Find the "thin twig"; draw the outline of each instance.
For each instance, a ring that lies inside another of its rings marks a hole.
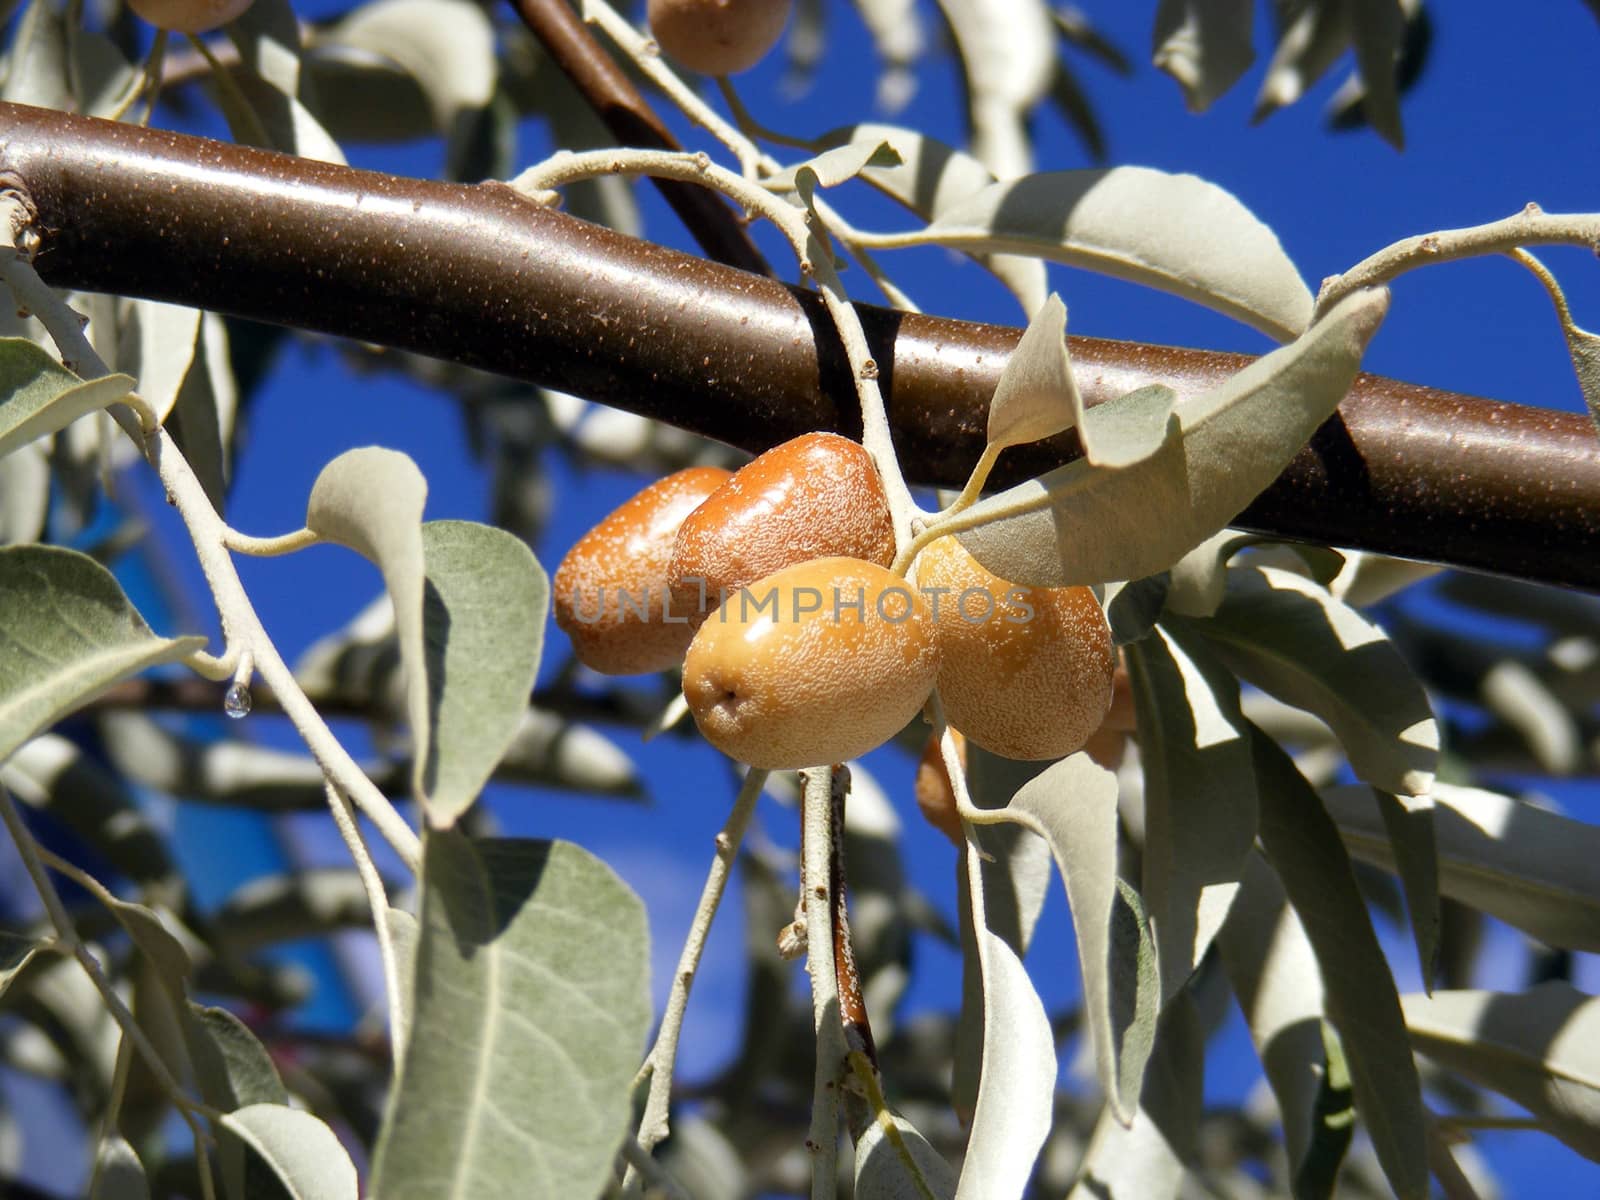
[[[832,856],[832,770],[825,766],[806,771],[802,808],[802,891],[807,929],[820,932],[807,937],[807,968],[811,979],[816,1056],[811,1119],[806,1146],[812,1157],[811,1200],[833,1200],[836,1194],[840,1085],[849,1052],[842,1023],[832,938],[819,933],[829,928],[832,901],[830,879]]]

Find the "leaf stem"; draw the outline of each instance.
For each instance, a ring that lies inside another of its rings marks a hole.
[[[389,905],[383,881],[362,837],[351,801],[332,782],[325,783],[329,808],[336,826],[354,863],[371,909],[384,980],[390,1031],[399,1031],[402,996],[396,953],[387,916]],[[395,1045],[394,1054],[399,1055],[402,1047]]]

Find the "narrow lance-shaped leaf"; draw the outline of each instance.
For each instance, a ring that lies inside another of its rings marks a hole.
[[[1304,928],[1270,866],[1257,854],[1249,856],[1240,893],[1218,938],[1222,959],[1280,1110],[1294,1193],[1298,1200],[1324,1200],[1332,1194],[1339,1166],[1352,1139],[1352,1112],[1347,1078],[1341,1087],[1330,1068],[1324,1024],[1324,992],[1320,968]]]
[[[939,0],[964,66],[974,154],[996,175],[1006,179],[1031,170],[1032,154],[1024,119],[1029,111],[1047,92],[1055,66],[1055,42],[1048,6],[1041,0]]]
[[[1346,1048],[1357,1111],[1368,1131],[1383,1169],[1400,1200],[1420,1200],[1428,1194],[1425,1126],[1420,1087],[1391,975],[1334,824],[1288,755],[1265,735],[1253,729],[1252,748],[1259,789],[1261,840],[1317,956],[1326,990],[1326,1009]]]
[[[205,645],[204,637],[162,638],[153,634],[107,570],[83,554],[62,548],[36,545],[0,548],[0,762],[9,756],[21,743],[120,679],[157,664],[179,660]]]
[[[1152,62],[1181,85],[1190,112],[1202,112],[1236,83],[1253,62],[1252,30],[1253,0],[1161,0],[1154,22]]]
[[[1367,122],[1397,149],[1404,149],[1404,138],[1399,109],[1396,66],[1405,32],[1405,16],[1398,0],[1348,0],[1354,48],[1363,86],[1362,109]]]
[[[430,522],[421,529],[426,573],[423,614],[429,732],[413,766],[413,786],[436,826],[448,827],[470,806],[519,731],[538,667],[548,606],[548,579],[523,541],[495,527],[466,522]]]
[[[1125,1123],[1132,1121],[1153,1037],[1160,996],[1155,950],[1147,922],[1119,893],[1117,777],[1084,754],[1075,754],[1050,767],[1018,790],[1007,809],[1047,839],[1065,884],[1074,924],[1086,1012],[1100,1083],[1117,1117]]]
[[[33,440],[56,432],[87,413],[98,411],[123,400],[134,389],[134,380],[125,374],[112,374],[86,382],[56,362],[50,355],[27,338],[4,338],[0,340],[0,458]]]
[[[322,37],[321,42],[369,52],[403,68],[420,86],[432,109],[437,132],[449,132],[459,112],[485,107],[493,96],[498,72],[492,25],[481,7],[463,0],[382,0],[357,7]]]
[[[274,1172],[290,1200],[358,1200],[358,1179],[356,1170],[338,1138],[326,1124],[308,1112],[276,1104],[252,1104],[222,1116],[221,1125],[255,1151]]]
[[[1213,664],[1198,656],[1168,629],[1158,628],[1154,634],[1125,649],[1137,712],[1144,773],[1145,830],[1142,891],[1158,948],[1162,998],[1174,996],[1198,965],[1226,917],[1257,830],[1256,798],[1249,743],[1238,709],[1237,684]]]
[[[869,1123],[857,1139],[855,1149],[855,1200],[953,1200],[958,1182],[955,1170],[902,1115],[885,1110],[879,1118]]]
[[[97,1151],[93,1187],[90,1191],[90,1200],[149,1200],[149,1189],[143,1166],[133,1148],[123,1137],[112,1135],[103,1139]]]
[[[1081,459],[980,502],[951,522],[965,547],[992,572],[1020,584],[1051,587],[1140,578],[1165,570],[1201,541],[1222,529],[1274,479],[1342,400],[1359,366],[1361,355],[1387,309],[1388,292],[1369,289],[1346,298],[1295,342],[1260,359],[1212,391],[1174,407],[1160,448],[1124,468],[1097,466]],[[1121,406],[1134,397],[1092,408],[1084,419],[1091,439],[1099,422],[1131,419]]]
[[[308,501],[306,526],[321,537],[355,550],[378,566],[393,604],[401,658],[406,670],[406,709],[418,763],[427,761],[431,753],[430,701],[424,629],[425,552],[421,526],[427,483],[413,461],[403,453],[376,447],[365,447],[344,452],[324,467],[314,484]]]
[[[289,1105],[289,1095],[267,1050],[238,1017],[224,1009],[189,1003],[181,1011],[184,1043],[194,1067],[196,1081],[206,1102],[223,1113],[254,1104]],[[246,1144],[233,1132],[223,1127],[216,1132],[219,1164],[228,1196],[244,1196],[247,1164]]]
[[[1043,439],[1081,424],[1085,409],[1074,379],[1065,340],[1067,310],[1057,294],[1053,293],[1035,315],[1007,360],[989,405],[986,439],[991,447],[1013,446]]]
[[[1510,924],[1554,947],[1600,953],[1600,877],[1594,865],[1600,861],[1600,828],[1500,794],[1436,782],[1433,793],[1439,892]],[[1322,797],[1352,856],[1395,871],[1395,853],[1369,787],[1337,787],[1326,790]]]
[[[39,953],[48,951],[50,947],[48,943],[0,931],[0,1001],[4,998],[6,991]]]
[[[234,72],[237,89],[219,89],[217,99],[237,140],[256,143],[264,133],[268,148],[341,165],[345,162],[342,151],[305,104],[308,82],[302,72],[300,26],[289,0],[255,0],[227,29],[240,54],[241,68]]]
[[[1099,1119],[1068,1200],[1172,1200],[1179,1195],[1186,1173],[1185,1163],[1194,1159],[1202,1102],[1204,1071],[1204,1036],[1195,1007],[1187,991],[1180,992],[1163,1017],[1150,1062],[1138,1112],[1131,1125],[1124,1126],[1107,1107]]]
[[[138,380],[140,395],[154,411],[157,421],[163,424],[176,403],[180,391],[196,357],[202,315],[199,309],[141,299],[126,303],[127,319],[122,328],[117,363]]]
[[[1440,736],[1426,695],[1404,659],[1380,627],[1303,576],[1273,567],[1236,567],[1229,570],[1226,598],[1211,618],[1191,626],[1232,669],[1263,690],[1324,720],[1339,738],[1358,777],[1387,791],[1408,796],[1425,796],[1432,784]]]
[[[916,240],[967,250],[1035,255],[1173,293],[1251,325],[1284,343],[1301,335],[1312,321],[1314,298],[1275,235],[1231,193],[1197,176],[1129,166],[1033,174],[997,183],[939,215]]]
[[[1584,994],[1562,981],[1551,981],[1519,994],[1478,991],[1440,991],[1430,998],[1414,994],[1401,998],[1414,1047],[1435,1061],[1505,1095],[1533,1113],[1551,1133],[1589,1159],[1600,1162],[1600,999]]]
[[[399,1084],[393,1089],[375,1155],[370,1191],[386,1200],[598,1195],[630,1118],[630,1086],[650,1021],[647,926],[641,901],[602,863],[578,847],[563,842],[472,841],[454,831],[431,831],[426,839],[412,1018]]]
[[[1442,920],[1438,872],[1438,855],[1435,828],[1435,804],[1432,796],[1401,797],[1379,789],[1374,789],[1405,894],[1408,913],[1418,955],[1420,972],[1425,990],[1431,991],[1439,961]]]

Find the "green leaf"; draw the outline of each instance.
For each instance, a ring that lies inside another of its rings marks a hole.
[[[377,447],[366,447],[344,452],[327,465],[315,481],[308,502],[306,525],[319,536],[357,551],[378,566],[393,604],[400,654],[406,673],[406,710],[418,762],[429,761],[432,723],[424,625],[426,555],[421,523],[428,485],[413,461],[402,453]]]
[[[1258,123],[1278,109],[1295,103],[1320,79],[1350,45],[1349,8],[1345,3],[1303,5],[1296,10],[1283,10],[1291,16],[1280,28],[1277,46],[1264,78],[1251,119]]]
[[[267,1051],[240,1019],[225,1009],[189,1003],[183,1010],[182,1025],[184,1041],[202,1097],[212,1107],[226,1113],[251,1104],[289,1105],[289,1096]],[[218,1157],[227,1192],[232,1197],[248,1197],[246,1144],[230,1129],[217,1129]]]
[[[855,1147],[854,1200],[953,1200],[959,1179],[953,1168],[900,1113],[884,1112],[860,1134]]]
[[[1284,343],[1301,335],[1312,321],[1314,298],[1274,234],[1227,190],[1195,176],[1129,166],[1032,174],[996,183],[939,215],[916,240],[967,250],[1035,255],[1173,293],[1251,325]]]
[[[0,1001],[4,998],[6,992],[37,955],[51,951],[50,943],[0,931]]]
[[[1047,94],[1055,69],[1055,37],[1049,7],[1041,0],[941,0],[939,7],[953,35],[964,73],[973,152],[996,175],[1006,179],[1031,171],[1032,154],[1025,122],[1035,104]]]
[[[630,1119],[630,1087],[650,1022],[647,925],[642,903],[606,866],[580,848],[563,842],[472,841],[453,831],[430,831],[426,839],[412,1025],[399,1086],[393,1090],[375,1155],[370,1191],[386,1200],[599,1195]]]
[[[1286,1151],[1297,1200],[1323,1200],[1332,1195],[1338,1168],[1351,1140],[1351,1110],[1348,1080],[1341,1089],[1331,1074],[1325,1038],[1324,992],[1320,968],[1304,928],[1270,866],[1257,854],[1250,855],[1237,899],[1218,937],[1221,956],[1281,1112]]]
[[[358,1200],[358,1179],[355,1167],[332,1129],[310,1113],[276,1104],[252,1104],[222,1116],[222,1127],[241,1138],[272,1170],[293,1200]]]
[[[164,423],[175,405],[181,388],[196,358],[202,314],[198,309],[141,299],[126,302],[117,359],[118,365],[138,381],[139,394],[154,411],[159,423]]]
[[[1254,60],[1252,28],[1253,0],[1161,0],[1153,27],[1153,64],[1180,84],[1190,112],[1203,112],[1239,80]]]
[[[394,950],[400,993],[394,1000],[395,1009],[392,1013],[391,1042],[395,1049],[394,1057],[397,1065],[401,1064],[410,1035],[412,1011],[414,1001],[412,983],[415,977],[417,953],[420,931],[416,918],[411,913],[392,907],[386,908],[383,915]]]
[[[1160,991],[1155,952],[1149,927],[1121,890],[1127,887],[1118,877],[1117,777],[1080,752],[1054,764],[1019,789],[1006,810],[1047,839],[1065,884],[1075,929],[1087,1022],[1096,1056],[1100,1084],[1119,1119],[1131,1122],[1153,1039]]]
[[[1140,578],[1165,570],[1193,548],[1226,526],[1270,483],[1339,404],[1357,370],[1363,350],[1387,310],[1386,291],[1358,292],[1339,304],[1295,342],[1261,358],[1211,392],[1179,404],[1172,412],[1160,449],[1126,467],[1096,466],[1081,459],[980,502],[951,522],[965,547],[990,571],[1020,584],[1051,587]],[[1129,419],[1134,395],[1089,410],[1085,424]]]
[[[1176,1200],[1186,1176],[1186,1163],[1196,1157],[1204,1075],[1204,1037],[1194,1003],[1186,989],[1178,994],[1163,1016],[1140,1099],[1140,1107],[1130,1126],[1118,1121],[1108,1105],[1097,1122],[1068,1200]]]
[[[1287,755],[1265,735],[1254,730],[1252,749],[1258,783],[1261,840],[1317,956],[1326,989],[1326,1011],[1346,1047],[1356,1108],[1371,1137],[1382,1168],[1400,1200],[1421,1200],[1429,1194],[1424,1115],[1419,1082],[1391,975],[1333,821]]]
[[[1439,892],[1514,926],[1554,947],[1600,953],[1600,881],[1594,866],[1600,859],[1600,828],[1500,794],[1436,782],[1433,793]],[[1359,859],[1395,871],[1395,852],[1368,787],[1338,787],[1325,790],[1323,800],[1350,852]]]
[[[396,65],[418,83],[430,106],[436,132],[449,132],[462,111],[485,108],[492,98],[498,77],[493,28],[482,7],[465,0],[380,0],[360,6],[318,37],[315,45],[358,51]]]
[[[1349,9],[1354,48],[1363,86],[1362,111],[1367,122],[1398,150],[1404,148],[1404,137],[1399,109],[1396,66],[1405,32],[1406,21],[1399,0],[1350,0]]]
[[[215,94],[236,141],[343,166],[344,154],[307,105],[309,80],[302,71],[300,25],[288,0],[256,0],[226,28],[239,51],[240,65],[231,72],[238,89],[220,88]]]
[[[900,165],[867,167],[860,177],[929,222],[957,203],[995,182],[994,176],[977,158],[909,129],[886,124],[864,123],[837,128],[821,136],[816,143],[821,148],[853,143],[888,143],[900,155]],[[975,259],[994,274],[1016,296],[1025,313],[1036,313],[1045,301],[1048,284],[1045,263],[1028,256],[979,255]]]
[[[832,188],[860,175],[869,168],[885,169],[901,166],[900,154],[885,140],[856,140],[825,150],[810,158],[762,178],[762,185],[777,192],[799,189],[805,196],[808,204],[815,188]]]
[[[166,426],[200,480],[209,500],[220,515],[225,512],[227,484],[231,475],[231,452],[234,422],[238,399],[226,326],[222,318],[210,312],[202,315],[200,334],[191,370],[187,372]]]
[[[1081,425],[1085,408],[1075,383],[1065,340],[1067,310],[1057,294],[1051,293],[1045,304],[1034,315],[1002,371],[990,403],[987,424],[987,442],[992,447],[1012,446],[1040,440]]]
[[[1374,789],[1403,887],[1424,989],[1430,991],[1438,969],[1442,917],[1440,903],[1438,856],[1434,817],[1435,804],[1432,796],[1400,797],[1379,789]]]
[[[1380,627],[1299,574],[1272,567],[1235,567],[1228,572],[1227,598],[1211,618],[1191,625],[1220,657],[1243,678],[1287,703],[1314,713],[1329,725],[1345,748],[1356,776],[1386,791],[1409,796],[1426,796],[1433,781],[1440,736],[1426,695],[1404,659]]]
[[[21,744],[116,681],[152,666],[178,660],[206,644],[202,637],[162,639],[151,632],[108,571],[93,560],[74,551],[48,546],[0,547],[0,762]]]
[[[112,1134],[101,1141],[97,1154],[94,1175],[94,1185],[90,1192],[90,1200],[149,1200],[149,1189],[143,1166],[131,1145],[122,1137]]]
[[[1246,726],[1238,711],[1237,683],[1165,628],[1161,628],[1125,650],[1136,706],[1145,781],[1145,820],[1142,891],[1158,951],[1161,994],[1165,1001],[1178,993],[1203,957],[1227,915],[1257,829],[1257,805]]]
[[[0,458],[33,440],[56,432],[87,413],[98,411],[123,400],[133,390],[134,382],[128,375],[114,374],[86,382],[56,362],[41,348],[26,338],[4,338],[0,340]]]
[[[1589,1159],[1600,1162],[1600,1001],[1560,981],[1551,981],[1519,994],[1469,990],[1435,992],[1431,998],[1413,993],[1402,998],[1405,1019],[1415,1048],[1435,1061],[1505,1095],[1533,1113],[1552,1134]]]
[[[413,785],[435,826],[448,827],[471,805],[518,732],[537,673],[549,603],[548,579],[524,542],[501,529],[469,522],[441,521],[422,526],[426,579],[423,615],[429,731],[414,765]]]

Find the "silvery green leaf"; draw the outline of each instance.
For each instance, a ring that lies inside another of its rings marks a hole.
[[[355,9],[318,37],[318,43],[365,51],[397,65],[419,83],[430,104],[437,132],[449,132],[459,112],[485,107],[493,94],[498,73],[493,28],[483,8],[466,0],[377,0]]]
[[[513,782],[527,782],[604,795],[635,796],[642,793],[642,784],[631,757],[612,740],[590,726],[569,721],[541,708],[529,708],[524,712],[510,744],[495,771],[495,778]]]
[[[1478,697],[1487,710],[1520,736],[1540,768],[1546,773],[1560,776],[1576,774],[1585,759],[1585,748],[1576,716],[1530,666],[1513,658],[1503,658],[1489,668],[1479,680]]]
[[[1209,617],[1216,612],[1226,594],[1228,578],[1227,564],[1240,548],[1256,540],[1253,535],[1225,529],[1204,540],[1170,567],[1165,608],[1182,616]]]
[[[1376,603],[1419,581],[1439,574],[1442,568],[1437,565],[1394,558],[1373,552],[1354,550],[1344,550],[1345,565],[1329,583],[1329,589],[1335,597],[1356,608],[1363,608]]]
[[[1406,19],[1399,0],[1349,0],[1348,10],[1354,48],[1363,86],[1363,114],[1367,122],[1397,149],[1404,149],[1404,138],[1398,103],[1398,92],[1395,70],[1405,32]]]
[[[1035,314],[1004,366],[990,403],[987,422],[987,442],[994,448],[1035,442],[1082,424],[1085,407],[1073,377],[1065,339],[1067,311],[1057,294],[1053,293]]]
[[[216,96],[236,140],[343,166],[345,156],[308,107],[309,80],[302,71],[300,26],[289,0],[256,0],[226,28],[240,54],[240,66],[232,72],[237,89],[220,89]],[[237,104],[242,96],[245,108]]]
[[[856,1140],[854,1197],[858,1200],[954,1200],[958,1183],[957,1173],[903,1115],[885,1110],[872,1120]]]
[[[1190,112],[1202,112],[1237,82],[1254,60],[1252,40],[1253,0],[1161,0],[1155,17],[1152,62],[1180,84]]]
[[[1340,402],[1356,372],[1363,349],[1387,310],[1386,291],[1359,292],[1341,303],[1297,341],[1263,357],[1211,392],[1173,408],[1166,438],[1157,451],[1125,468],[1097,467],[1081,459],[984,500],[954,519],[963,544],[990,572],[1024,585],[1061,586],[1140,578],[1163,571],[1206,538],[1222,529],[1265,488]],[[1085,424],[1115,419],[1126,398],[1090,409]]]
[[[215,915],[214,930],[217,941],[236,955],[267,944],[324,935],[335,930],[366,927],[371,924],[371,913],[360,877],[352,867],[320,867],[257,877],[235,889]]]
[[[1257,730],[1251,739],[1260,806],[1260,839],[1316,954],[1326,990],[1325,1008],[1346,1049],[1356,1109],[1371,1138],[1385,1174],[1400,1200],[1422,1200],[1428,1193],[1425,1122],[1419,1082],[1391,974],[1332,818],[1285,753]]]
[[[1589,1159],[1600,1162],[1600,1001],[1560,981],[1549,981],[1520,994],[1470,990],[1435,992],[1431,998],[1411,993],[1402,998],[1405,1019],[1415,1048],[1436,1062],[1501,1093],[1532,1112],[1552,1134]]]
[[[1495,917],[1555,947],[1600,953],[1600,885],[1594,866],[1600,859],[1600,828],[1503,795],[1479,789],[1436,783],[1432,793],[1438,861],[1438,887],[1442,894]],[[1352,855],[1388,870],[1395,870],[1395,856],[1369,788],[1336,786],[1323,792],[1324,801]]]
[[[196,356],[202,314],[199,309],[141,299],[127,301],[118,354],[118,365],[138,380],[139,394],[154,411],[159,422],[164,423],[172,410]]]
[[[925,41],[920,12],[913,0],[855,0],[855,6],[874,41],[874,47],[883,64],[878,80],[875,104],[886,112],[897,112],[909,102],[916,87],[914,68],[925,51]]]
[[[1144,778],[1143,894],[1159,955],[1159,978],[1164,1001],[1176,994],[1200,962],[1227,915],[1258,826],[1249,739],[1238,711],[1237,684],[1213,663],[1167,629],[1158,627],[1152,635],[1125,649],[1136,704]]]
[[[182,927],[173,916],[145,905],[110,897],[102,901],[129,936],[162,988],[175,1000],[179,1008],[187,1004],[186,982],[193,968],[193,959],[185,941],[199,949],[198,941]]]
[[[62,429],[79,417],[122,401],[134,389],[134,379],[118,373],[85,382],[63,367],[41,348],[25,338],[0,338],[0,458],[31,441]]]
[[[406,675],[406,711],[418,762],[427,762],[430,752],[432,702],[429,692],[424,621],[426,562],[421,520],[427,493],[427,483],[413,461],[403,453],[376,447],[365,447],[344,452],[323,468],[314,484],[308,501],[306,526],[322,538],[352,548],[379,567],[394,608],[400,654]]]
[[[1325,1039],[1323,987],[1320,968],[1305,931],[1274,872],[1258,854],[1252,853],[1246,866],[1240,893],[1218,938],[1223,963],[1249,1027],[1252,1038],[1279,1107],[1295,1196],[1327,1200],[1351,1136],[1349,1087],[1333,1079]]]
[[[6,991],[37,955],[50,949],[48,943],[10,933],[0,932],[0,999],[4,998]]]
[[[158,664],[177,661],[206,644],[202,637],[164,639],[153,634],[107,570],[82,553],[56,547],[38,545],[0,548],[0,762],[21,744],[116,681]]]
[[[189,1003],[182,1010],[183,1039],[202,1097],[212,1107],[226,1113],[251,1104],[289,1105],[289,1096],[267,1050],[239,1018],[225,1009]],[[246,1197],[247,1152],[238,1135],[224,1128],[217,1131],[217,1152],[227,1196]]]
[[[357,1171],[335,1133],[323,1122],[308,1112],[277,1104],[251,1104],[221,1117],[222,1127],[239,1137],[271,1168],[291,1200],[358,1200],[359,1192]]]
[[[219,514],[225,513],[226,492],[231,473],[231,459],[234,419],[237,408],[237,387],[233,376],[226,325],[221,317],[207,312],[201,318],[200,334],[192,368],[186,373],[166,426],[199,478],[207,496]]]
[[[1118,822],[1116,777],[1084,754],[1076,754],[1053,764],[1018,790],[1006,809],[1045,838],[1059,867],[1066,888],[1075,930],[1086,1014],[1102,1089],[1118,1118],[1128,1123],[1136,1112],[1139,1087],[1155,1033],[1156,1010],[1161,1000],[1155,953],[1148,924],[1119,891],[1127,886],[1118,879]]]
[[[1585,402],[1593,422],[1600,430],[1600,336],[1570,324],[1564,331],[1576,373]]]
[[[1244,566],[1230,569],[1226,598],[1212,617],[1191,625],[1239,676],[1286,702],[1314,713],[1329,725],[1342,742],[1357,777],[1395,794],[1421,796],[1430,790],[1438,755],[1439,733],[1426,695],[1406,662],[1380,627],[1303,576],[1276,568]]]
[[[425,842],[412,1024],[399,1084],[392,1092],[374,1158],[370,1192],[387,1200],[599,1195],[630,1119],[630,1086],[650,1025],[648,932],[642,903],[607,867],[580,848],[563,842],[472,841],[454,831],[430,831]]]
[[[71,40],[76,66],[76,80],[81,95],[76,109],[86,115],[112,119],[141,81],[143,72],[128,61],[120,48],[110,38],[92,30],[78,29]]]
[[[420,930],[416,919],[411,913],[390,906],[386,908],[383,915],[394,950],[401,994],[394,998],[394,1008],[392,1012],[391,1041],[396,1048],[395,1057],[397,1065],[402,1062],[410,1034],[417,947],[420,936]]]
[[[967,250],[1029,254],[1077,266],[1175,294],[1238,319],[1285,343],[1301,335],[1311,323],[1314,298],[1273,232],[1228,191],[1197,177],[1138,166],[1040,173],[996,183],[940,214],[917,239]]]
[[[1129,1126],[1119,1122],[1108,1105],[1096,1124],[1068,1200],[1176,1200],[1186,1176],[1185,1161],[1195,1159],[1204,1074],[1204,1035],[1188,991],[1181,991],[1163,1016],[1140,1098],[1140,1108]]]
[[[50,508],[51,494],[51,468],[43,441],[31,441],[0,457],[0,545],[25,544],[42,540]]]
[[[1395,859],[1404,892],[1424,989],[1431,991],[1439,963],[1441,924],[1438,854],[1435,827],[1435,804],[1433,796],[1402,797],[1373,788]]]
[[[1019,958],[1006,942],[986,928],[976,930],[986,1012],[982,1068],[965,1159],[955,1200],[1020,1200],[1032,1175],[1034,1162],[1051,1128],[1057,1063],[1052,1029],[1044,1006]]]
[[[941,0],[940,6],[950,26],[964,68],[974,153],[996,176],[1005,179],[1030,171],[1033,157],[1024,120],[1033,106],[1047,94],[1055,65],[1055,38],[1048,7],[1039,0]]]
[[[994,175],[975,157],[908,128],[875,123],[863,123],[837,128],[821,136],[815,144],[824,147],[854,143],[888,143],[900,155],[900,165],[865,168],[860,178],[928,221],[995,182]],[[1048,284],[1046,267],[1040,259],[1027,256],[978,254],[975,259],[999,278],[1018,300],[1025,313],[1036,313],[1045,302]]]
[[[809,195],[810,189],[835,187],[863,173],[869,168],[890,169],[901,166],[902,160],[897,150],[886,140],[858,139],[823,151],[813,157],[787,167],[761,180],[763,186],[777,192],[801,189]],[[810,183],[802,182],[805,175],[809,175]]]
[[[149,1190],[144,1168],[133,1148],[123,1137],[114,1134],[104,1138],[98,1147],[94,1172],[94,1184],[89,1193],[90,1200],[149,1200]]]
[[[65,10],[45,0],[32,0],[19,22],[7,56],[7,70],[0,98],[8,102],[22,103],[46,108],[65,109],[72,107],[67,56],[67,35]]]
[[[1289,18],[1280,29],[1278,42],[1257,98],[1252,120],[1259,122],[1276,110],[1294,103],[1318,80],[1350,45],[1349,9],[1344,0],[1311,0],[1285,8]]]
[[[421,526],[426,576],[423,615],[428,727],[413,768],[413,789],[436,827],[448,827],[471,805],[517,734],[537,672],[549,602],[548,580],[525,542],[493,526],[461,521],[435,521]]]

